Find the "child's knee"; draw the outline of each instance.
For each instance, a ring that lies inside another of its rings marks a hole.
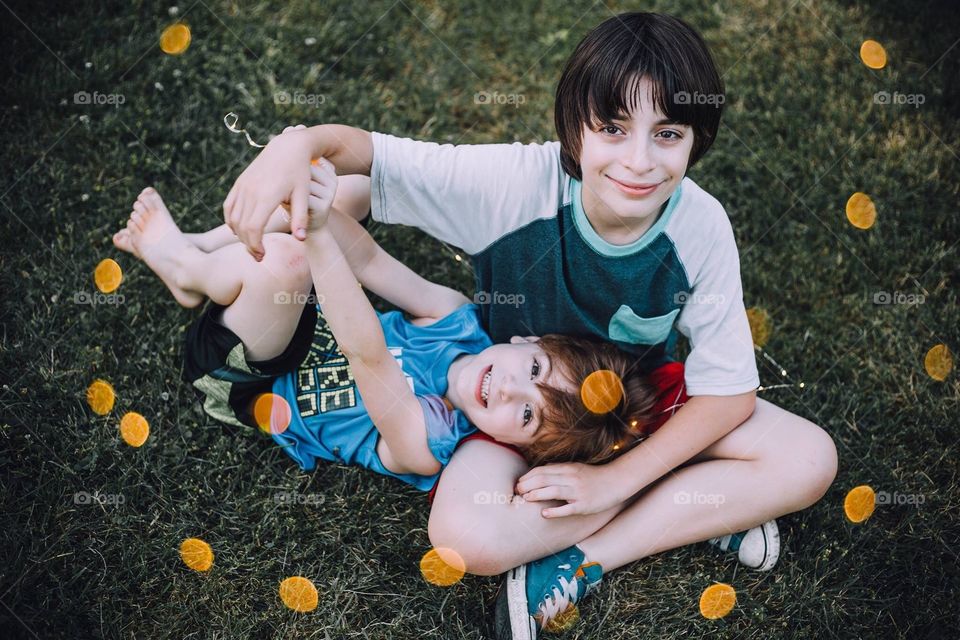
[[[266,253],[263,261],[257,264],[257,268],[266,269],[283,289],[294,291],[309,291],[312,282],[309,263],[303,242],[288,234],[282,233],[272,233],[264,236],[264,246]]]
[[[337,190],[333,205],[334,209],[343,213],[358,221],[362,221],[370,211],[370,177],[358,174],[339,176]]]
[[[828,433],[820,427],[803,419],[802,436],[791,444],[789,455],[796,462],[789,467],[796,475],[791,479],[798,490],[798,510],[815,504],[827,491],[832,484],[837,474],[838,460],[836,445]]]
[[[428,526],[428,534],[431,544],[435,548],[453,549],[464,563],[467,573],[488,576],[498,575],[512,568],[506,563],[501,550],[508,548],[509,542],[501,540],[495,524],[495,518],[485,517],[479,520],[464,514],[438,512],[435,508],[430,515]]]

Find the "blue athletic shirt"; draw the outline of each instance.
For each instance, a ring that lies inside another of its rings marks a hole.
[[[652,227],[631,244],[613,245],[596,232],[582,207],[582,183],[563,172],[559,143],[454,145],[417,141],[373,132],[373,163],[371,169],[371,209],[376,221],[414,226],[438,239],[458,246],[472,257],[483,326],[495,343],[507,342],[511,337],[554,333],[592,336],[611,341],[637,357],[641,372],[648,373],[670,360],[678,331],[689,339],[691,350],[685,362],[685,380],[689,395],[736,395],[756,389],[759,384],[753,344],[744,307],[738,253],[731,224],[721,203],[685,176]]]
[[[284,432],[272,436],[304,471],[314,470],[317,459],[364,467],[382,474],[395,477],[425,491],[431,489],[439,475],[396,474],[385,468],[375,450],[380,436],[365,408],[347,360],[340,350],[318,306],[317,324],[310,352],[297,370],[281,376],[273,382],[273,392],[281,396],[294,408],[290,425]],[[493,344],[481,327],[478,307],[472,304],[465,304],[429,326],[415,326],[398,311],[378,314],[388,348],[401,367],[423,410],[428,446],[442,466],[448,463],[458,442],[467,435],[476,431],[461,411],[448,409],[443,399],[448,387],[447,374],[452,362],[460,355],[478,353]]]

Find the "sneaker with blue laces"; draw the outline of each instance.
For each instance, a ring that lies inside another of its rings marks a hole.
[[[585,555],[576,545],[555,554],[513,569],[505,574],[497,598],[495,613],[495,637],[499,640],[536,640],[539,631],[570,609],[601,583],[603,572],[599,563],[584,563]]]
[[[762,571],[770,570],[775,566],[780,554],[780,537],[776,520],[771,520],[758,526],[745,531],[708,540],[707,542],[725,552],[737,553],[740,563],[750,568]]]

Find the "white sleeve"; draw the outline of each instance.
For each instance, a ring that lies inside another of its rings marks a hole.
[[[477,254],[500,237],[538,218],[555,216],[563,196],[564,174],[560,165],[559,143],[527,144],[443,145],[387,135],[374,132],[372,136],[374,151],[371,172],[371,209],[373,218],[380,222],[413,226],[440,240],[460,247],[469,254]]]
[[[691,350],[685,364],[685,380],[689,396],[710,395],[724,396],[741,394],[755,389],[760,386],[752,338],[744,307],[739,258],[732,229],[721,207],[722,222],[714,216],[711,233],[699,235],[710,239],[699,247],[702,252],[696,277],[692,277],[692,286],[677,321],[678,330],[689,339]]]

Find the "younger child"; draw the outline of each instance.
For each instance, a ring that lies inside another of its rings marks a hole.
[[[226,423],[263,427],[305,471],[314,469],[317,458],[362,466],[398,478],[422,490],[430,490],[460,440],[478,431],[513,447],[535,464],[551,460],[601,462],[629,449],[665,421],[652,407],[657,392],[637,373],[631,357],[602,342],[547,334],[543,339],[514,337],[509,344],[493,344],[480,327],[477,309],[463,294],[424,280],[383,251],[357,222],[330,208],[336,186],[336,174],[328,163],[312,169],[309,240],[303,244],[282,233],[269,233],[265,242],[282,249],[258,264],[239,243],[229,243],[206,254],[178,229],[157,192],[149,187],[140,194],[125,230],[114,235],[115,245],[146,261],[184,306],[196,306],[205,295],[213,303],[189,329],[186,340],[184,377],[200,392],[206,413]],[[620,400],[611,412],[593,414],[581,401],[581,383],[597,370],[613,371],[623,383]],[[356,281],[406,310],[412,319],[399,312],[377,313]],[[266,421],[254,405],[269,391]],[[214,233],[194,238],[211,242]],[[272,223],[278,232],[282,222],[277,218]]]

